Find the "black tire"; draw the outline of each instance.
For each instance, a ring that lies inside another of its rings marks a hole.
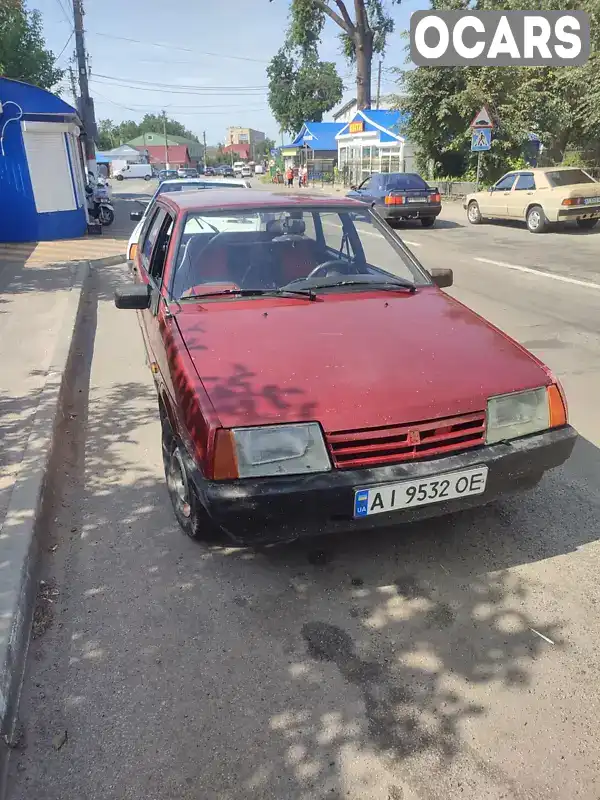
[[[102,226],[108,226],[112,224],[114,220],[114,212],[110,209],[105,208],[101,208],[99,212],[99,219]]]
[[[548,221],[542,207],[538,205],[535,205],[528,209],[526,217],[526,222],[529,232],[536,234],[538,234],[546,232],[548,228]]]
[[[575,221],[581,229],[589,230],[587,229],[592,229],[598,224],[598,219],[579,219]]]
[[[477,224],[481,224],[482,220],[482,217],[478,203],[475,201],[471,201],[467,208],[467,218],[470,223],[475,225]]]
[[[433,227],[435,223],[436,219],[435,217],[423,217],[425,218],[421,218],[421,223],[423,227],[428,228]]]
[[[144,178],[145,181],[150,181],[152,176],[150,175],[145,175]]]
[[[167,421],[163,418],[162,425],[162,444],[163,458],[167,488],[175,516],[182,530],[186,535],[195,540],[208,542],[216,540],[219,535],[218,529],[209,517],[197,495],[190,478],[185,451],[173,434]]]
[[[122,175],[117,175],[116,178],[117,181],[123,181],[123,179],[124,179]]]

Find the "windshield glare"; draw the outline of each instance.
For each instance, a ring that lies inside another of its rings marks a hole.
[[[551,187],[558,187],[580,184],[591,183],[595,182],[593,178],[580,169],[570,169],[566,170],[546,171],[546,176]]]
[[[172,297],[178,299],[215,291],[240,289],[270,291],[314,287],[316,291],[340,291],[348,288],[319,288],[320,283],[357,282],[356,290],[369,291],[368,282],[392,282],[395,278],[419,286],[431,284],[428,276],[412,263],[399,244],[392,244],[379,227],[369,210],[339,209],[289,209],[194,213],[188,214],[179,246],[171,288]]]

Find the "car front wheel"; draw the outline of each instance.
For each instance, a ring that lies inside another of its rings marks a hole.
[[[468,206],[467,211],[467,218],[471,224],[479,224],[482,222],[482,218],[479,206],[476,201],[471,201]]]
[[[591,229],[595,227],[598,222],[598,219],[578,219],[576,221],[579,228],[586,229]]]
[[[217,529],[203,507],[197,495],[189,474],[183,448],[163,423],[163,456],[167,488],[176,518],[181,528],[186,535],[193,539],[201,541],[213,541],[217,535]]]
[[[535,205],[530,208],[527,213],[526,220],[527,227],[530,232],[536,234],[545,232],[548,228],[548,222],[545,214],[541,206]]]

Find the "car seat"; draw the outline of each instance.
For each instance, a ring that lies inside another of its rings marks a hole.
[[[208,237],[205,233],[190,237],[186,244],[182,260],[176,271],[173,289],[173,296],[178,299],[186,290],[203,283],[216,282],[231,283],[231,277],[228,270],[227,247],[215,245],[211,247],[212,236]]]
[[[304,236],[306,228],[304,221],[300,219],[288,219],[285,227],[279,219],[267,223],[267,231],[276,235],[272,241],[275,257],[280,266],[280,285],[284,285],[294,280],[306,277],[317,264],[316,251],[316,242]]]

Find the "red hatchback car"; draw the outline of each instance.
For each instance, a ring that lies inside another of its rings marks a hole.
[[[216,190],[209,193],[181,193],[160,196],[142,231],[134,262],[135,282],[116,291],[117,307],[139,310],[147,353],[157,387],[167,485],[177,519],[187,535],[201,539],[221,529],[239,543],[265,543],[349,528],[366,529],[443,514],[488,502],[508,492],[535,486],[546,471],[563,463],[571,454],[577,434],[567,421],[567,405],[559,382],[535,356],[439,288],[452,285],[451,270],[426,270],[376,213],[355,200]]]

